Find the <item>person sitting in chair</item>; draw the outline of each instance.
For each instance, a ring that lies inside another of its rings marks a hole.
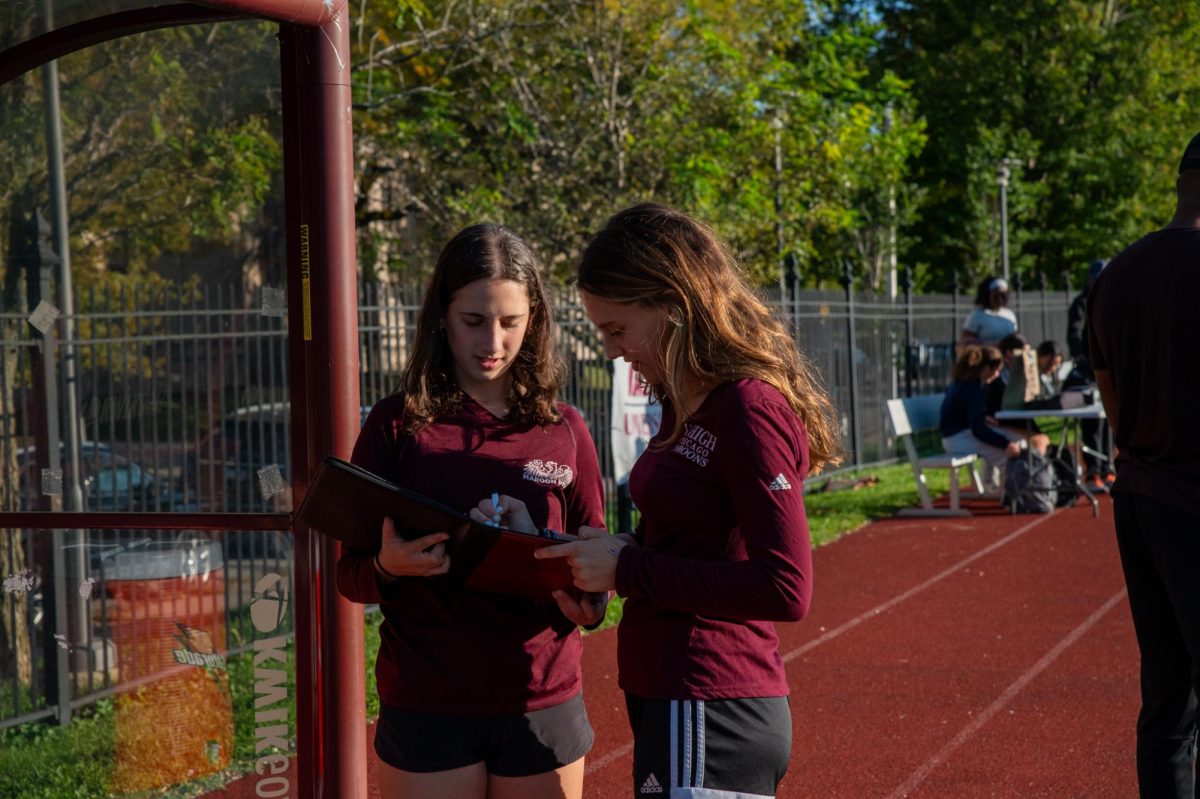
[[[1048,437],[1037,432],[1028,437],[1023,433],[1012,429],[999,427],[995,418],[988,415],[986,402],[987,386],[998,378],[1003,361],[1000,350],[992,346],[968,346],[953,366],[951,383],[946,390],[940,413],[939,430],[945,452],[951,455],[977,454],[992,467],[991,483],[995,487],[999,485],[999,477],[1008,458],[1020,454],[1024,446],[1032,446],[1037,454],[1044,455],[1049,444]]]

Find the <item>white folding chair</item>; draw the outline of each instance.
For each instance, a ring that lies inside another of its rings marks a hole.
[[[951,516],[970,515],[968,510],[961,508],[958,470],[963,467],[968,468],[976,494],[983,495],[984,489],[979,475],[975,468],[978,458],[977,454],[951,455],[944,453],[920,456],[914,440],[914,433],[938,428],[940,409],[945,394],[936,394],[905,398],[889,399],[886,404],[893,433],[903,441],[921,499],[921,507],[900,510],[898,515],[911,516]],[[950,508],[934,508],[924,472],[936,468],[948,469],[950,477]]]

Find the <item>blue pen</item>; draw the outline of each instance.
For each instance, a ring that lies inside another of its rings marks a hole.
[[[500,498],[498,492],[493,492],[491,495],[491,499],[495,512],[493,520],[493,526],[498,526],[501,518],[500,514],[501,510],[500,505]]]

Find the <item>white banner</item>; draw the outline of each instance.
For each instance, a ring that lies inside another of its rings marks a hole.
[[[634,462],[646,448],[651,437],[658,432],[661,422],[661,405],[650,402],[649,389],[627,362],[619,359],[613,361],[613,373],[611,445],[616,482],[621,485],[627,482]]]

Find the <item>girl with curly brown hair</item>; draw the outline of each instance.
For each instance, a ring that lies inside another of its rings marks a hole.
[[[443,532],[405,541],[389,518],[383,522],[381,551],[345,550],[338,564],[338,588],[352,601],[379,604],[384,615],[376,671],[381,708],[375,743],[383,799],[579,799],[582,790],[583,759],[594,738],[582,701],[579,626],[602,620],[608,594],[557,594],[557,602],[467,591],[445,581],[450,565]],[[499,225],[477,225],[461,231],[442,250],[420,312],[413,351],[399,391],[373,407],[354,449],[353,462],[387,479],[467,512],[492,496],[522,507],[521,527],[542,526],[563,530],[604,524],[601,480],[594,445],[579,412],[556,399],[559,378],[550,311],[532,250],[513,232]]]

